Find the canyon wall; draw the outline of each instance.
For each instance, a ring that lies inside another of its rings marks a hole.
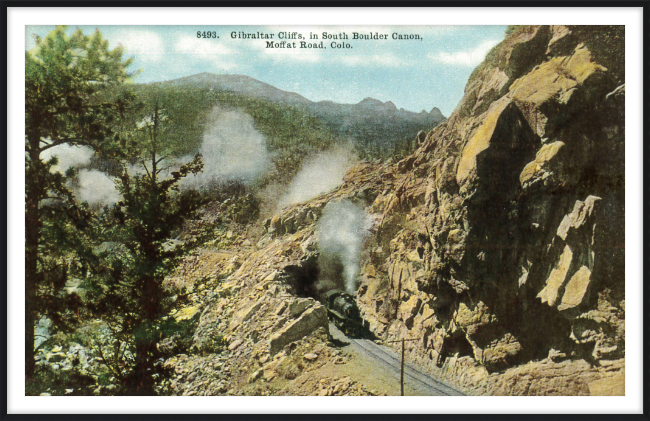
[[[561,370],[568,383],[557,390],[575,394],[589,393],[589,383],[622,368],[625,348],[624,196],[624,27],[586,27],[518,27],[493,49],[469,78],[462,101],[447,121],[429,133],[417,153],[398,163],[396,188],[379,194],[370,210],[381,215],[381,222],[363,272],[359,298],[364,316],[379,336],[392,340],[404,337],[420,338],[410,346],[412,357],[466,378],[467,387],[476,387],[476,381],[532,361],[563,363]],[[499,382],[480,390],[486,393],[515,393]]]

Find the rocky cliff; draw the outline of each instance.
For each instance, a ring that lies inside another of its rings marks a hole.
[[[580,395],[624,394],[625,320],[624,225],[624,27],[518,26],[492,50],[470,77],[462,101],[448,119],[420,139],[417,151],[399,163],[360,164],[348,172],[341,187],[308,203],[291,206],[265,222],[265,235],[250,251],[243,251],[226,282],[202,301],[200,322],[194,340],[199,350],[216,330],[226,335],[232,373],[240,373],[229,387],[239,388],[264,376],[271,381],[278,372],[277,366],[291,355],[291,342],[319,339],[326,313],[309,296],[314,294],[321,267],[316,226],[328,202],[346,200],[366,210],[368,231],[360,261],[357,298],[363,316],[376,336],[385,341],[407,338],[407,358],[442,375],[466,391],[477,394]],[[303,363],[288,370],[287,379],[296,377]]]
[[[388,339],[415,337],[422,340],[412,345],[411,355],[422,362],[433,362],[462,377],[473,371],[478,377],[465,378],[465,384],[474,388],[479,378],[485,385],[476,389],[485,393],[590,393],[589,385],[614,365],[621,368],[624,355],[625,276],[624,271],[624,31],[622,27],[520,27],[490,52],[468,81],[462,101],[446,122],[428,134],[420,150],[396,165],[396,188],[378,195],[371,208],[382,215],[371,256],[364,269],[358,298],[375,332]],[[547,391],[530,372],[505,371],[512,385],[488,376],[528,362],[542,360],[546,363],[564,361],[562,368],[536,367],[536,374],[555,378]],[[565,380],[558,381],[557,369]]]

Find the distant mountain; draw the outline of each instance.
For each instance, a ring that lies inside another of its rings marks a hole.
[[[230,74],[220,75],[208,73],[202,73],[195,75],[160,83],[171,85],[192,85],[196,87],[203,87],[225,91],[230,91],[242,94],[246,96],[264,99],[274,102],[286,103],[294,106],[312,104],[312,102],[300,95],[296,93],[284,91],[265,83],[245,75],[232,75]]]
[[[213,90],[234,92],[251,98],[260,99],[301,108],[324,120],[336,134],[355,140],[359,144],[377,149],[379,155],[385,155],[386,151],[396,150],[405,145],[405,139],[412,140],[420,130],[429,130],[445,119],[439,109],[434,107],[429,114],[425,111],[417,113],[398,108],[390,101],[385,102],[372,98],[366,98],[356,104],[342,104],[329,101],[314,102],[296,93],[282,90],[245,75],[220,75],[208,73],[202,73],[196,75],[159,83],[171,86],[191,86]]]
[[[443,121],[445,118],[441,111],[437,108],[435,107],[427,114],[434,120],[438,121],[438,123]]]

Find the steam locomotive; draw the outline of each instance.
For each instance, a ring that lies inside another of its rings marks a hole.
[[[321,300],[328,310],[328,316],[338,329],[348,336],[355,337],[366,337],[369,331],[360,315],[359,309],[356,303],[354,296],[339,289],[333,289],[321,294]]]

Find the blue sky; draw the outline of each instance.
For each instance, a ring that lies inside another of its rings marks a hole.
[[[99,29],[112,46],[121,45],[134,60],[131,70],[142,69],[134,81],[140,83],[168,80],[204,72],[220,74],[244,74],[284,90],[296,92],[313,101],[330,100],[341,103],[356,103],[367,97],[393,102],[398,107],[417,112],[437,107],[448,117],[462,97],[465,84],[470,74],[491,48],[503,39],[506,26],[363,26],[347,27],[323,26],[79,26],[86,33]],[[351,45],[349,49],[336,49],[331,47],[332,40],[324,40],[325,49],[268,49],[265,40],[232,38],[231,33],[240,31],[251,33],[274,33],[274,41],[279,41],[278,32],[301,33],[307,39],[310,32],[320,35],[324,32],[335,34],[344,32],[351,38],[343,41]],[[54,26],[26,26],[26,49],[34,48],[33,33],[44,37]],[[352,40],[352,32],[386,34],[389,39],[373,41]],[[417,34],[423,39],[401,41],[392,39],[392,33]],[[197,31],[213,31],[219,39],[197,38]],[[70,26],[70,32],[77,28]]]

